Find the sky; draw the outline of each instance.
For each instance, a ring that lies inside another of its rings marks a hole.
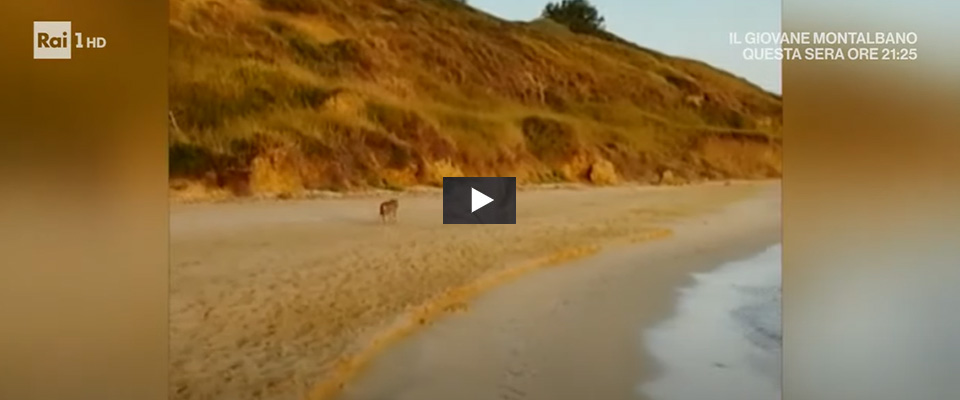
[[[781,70],[779,61],[760,61],[743,59],[743,45],[730,45],[729,32],[738,32],[741,38],[745,32],[780,32],[781,12],[781,0],[590,0],[605,19],[607,30],[638,45],[671,55],[700,60],[748,80],[771,92],[781,94]],[[506,20],[527,21],[537,18],[548,0],[467,0],[471,6]]]

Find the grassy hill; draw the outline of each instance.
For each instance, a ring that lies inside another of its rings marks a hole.
[[[171,182],[175,192],[273,193],[292,194],[308,189],[345,190],[368,187],[396,188],[419,184],[438,184],[443,176],[516,176],[522,182],[581,181],[604,185],[627,180],[650,182],[713,179],[774,177],[780,175],[781,99],[748,82],[700,62],[666,56],[614,37],[602,38],[575,34],[553,21],[506,22],[452,0],[170,0],[170,34]]]

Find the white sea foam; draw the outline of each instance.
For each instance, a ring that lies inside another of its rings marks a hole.
[[[654,400],[780,400],[781,317],[781,245],[775,245],[750,258],[725,264],[708,273],[694,275],[695,284],[680,290],[677,310],[673,317],[644,332],[642,336],[643,351],[648,351],[658,362],[660,368],[653,380],[643,382],[637,387],[640,394]]]

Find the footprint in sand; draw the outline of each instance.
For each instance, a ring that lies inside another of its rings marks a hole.
[[[523,389],[524,381],[530,374],[530,368],[523,358],[523,342],[515,342],[508,348],[508,359],[506,367],[504,370],[502,380],[499,386],[499,398],[506,400],[519,400],[527,397],[526,391]]]

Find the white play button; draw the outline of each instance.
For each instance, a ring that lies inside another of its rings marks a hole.
[[[516,224],[516,177],[443,177],[443,224]]]
[[[471,187],[472,192],[471,195],[471,213],[494,201],[493,199],[489,197],[477,190]]]

